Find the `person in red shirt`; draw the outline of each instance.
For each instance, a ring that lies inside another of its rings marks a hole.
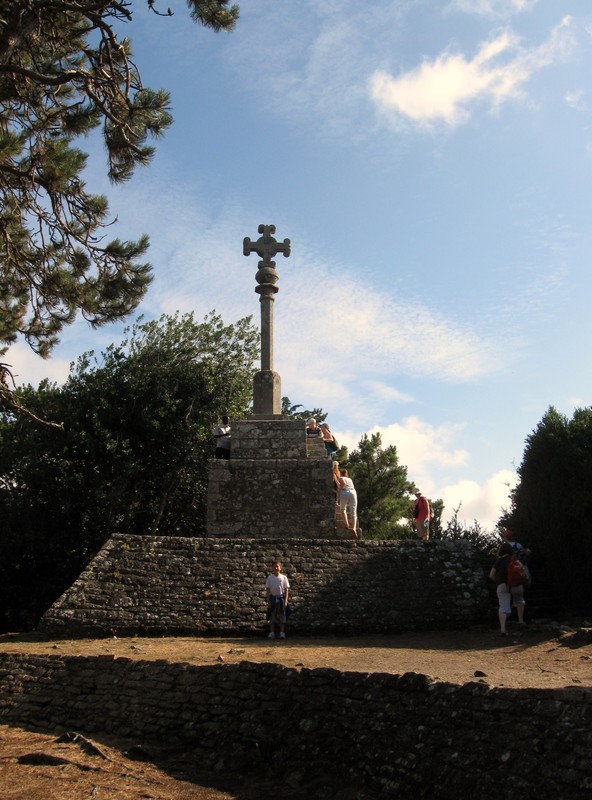
[[[413,524],[419,539],[425,541],[429,540],[429,524],[431,516],[431,511],[428,499],[422,495],[421,491],[417,490],[415,493],[416,499],[413,504]]]

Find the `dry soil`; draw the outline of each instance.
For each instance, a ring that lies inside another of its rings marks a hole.
[[[285,641],[256,638],[148,638],[57,641],[40,641],[33,635],[0,635],[0,652],[43,653],[65,655],[109,655],[146,660],[159,659],[196,664],[232,663],[241,661],[274,662],[294,668],[333,667],[340,670],[401,674],[409,671],[427,674],[438,680],[462,684],[474,680],[501,687],[559,688],[569,686],[592,687],[592,628],[583,626],[569,629],[547,626],[525,627],[511,626],[509,636],[503,639],[495,629],[479,628],[462,631],[417,632],[365,637],[290,637]],[[189,753],[176,751],[142,752],[132,743],[103,738],[91,740],[71,733],[69,740],[0,725],[0,800],[79,800],[83,798],[118,800],[153,798],[160,800],[258,800],[275,797],[277,789],[249,778],[248,786],[236,776],[207,775],[199,772]]]

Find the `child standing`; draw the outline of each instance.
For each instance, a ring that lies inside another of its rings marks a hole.
[[[269,618],[270,632],[268,636],[269,639],[275,639],[275,627],[279,624],[280,630],[279,639],[285,639],[286,609],[290,589],[288,578],[282,572],[282,565],[280,561],[276,561],[273,566],[273,573],[267,577],[265,587],[269,610]]]

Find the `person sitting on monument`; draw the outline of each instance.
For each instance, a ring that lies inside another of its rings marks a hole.
[[[231,428],[230,428],[228,416],[224,415],[222,417],[222,423],[215,426],[213,434],[216,440],[216,446],[215,455],[216,459],[230,459],[231,437]]]
[[[265,587],[268,606],[268,615],[270,630],[268,637],[270,639],[275,639],[275,628],[278,624],[280,629],[279,639],[285,639],[286,611],[288,603],[289,591],[290,585],[287,577],[282,572],[282,565],[280,561],[276,561],[273,566],[273,573],[267,577]]]
[[[320,426],[325,447],[328,456],[332,456],[340,448],[336,440],[330,429],[329,425],[324,421]]]
[[[316,419],[312,418],[309,419],[307,424],[306,433],[307,437],[312,438],[323,438],[323,433],[321,429],[317,424]]]

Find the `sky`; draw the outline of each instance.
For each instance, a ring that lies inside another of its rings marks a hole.
[[[243,257],[242,238],[258,239],[258,224],[275,224],[277,240],[291,239],[291,256],[276,258],[279,290],[274,306],[274,368],[281,376],[282,394],[306,408],[322,407],[340,444],[355,448],[363,434],[381,433],[383,445],[395,445],[410,478],[428,497],[445,501],[445,520],[458,508],[458,520],[491,529],[508,503],[527,439],[551,404],[565,415],[592,403],[592,378],[587,351],[591,340],[592,168],[592,5],[589,0],[319,0],[247,0],[234,32],[217,34],[192,23],[183,0],[167,0],[174,16],[159,18],[138,1],[127,30],[145,86],[170,90],[174,125],[156,145],[155,160],[123,186],[109,186],[103,149],[95,136],[81,145],[89,154],[87,189],[107,194],[115,223],[109,233],[126,240],[148,233],[154,280],[138,311],[147,319],[190,310],[200,319],[215,309],[228,324],[251,314],[259,326],[260,305],[254,290],[258,256]],[[93,330],[80,320],[65,331],[50,361],[40,360],[19,341],[5,357],[21,383],[65,379],[76,356],[121,341],[124,324]]]

